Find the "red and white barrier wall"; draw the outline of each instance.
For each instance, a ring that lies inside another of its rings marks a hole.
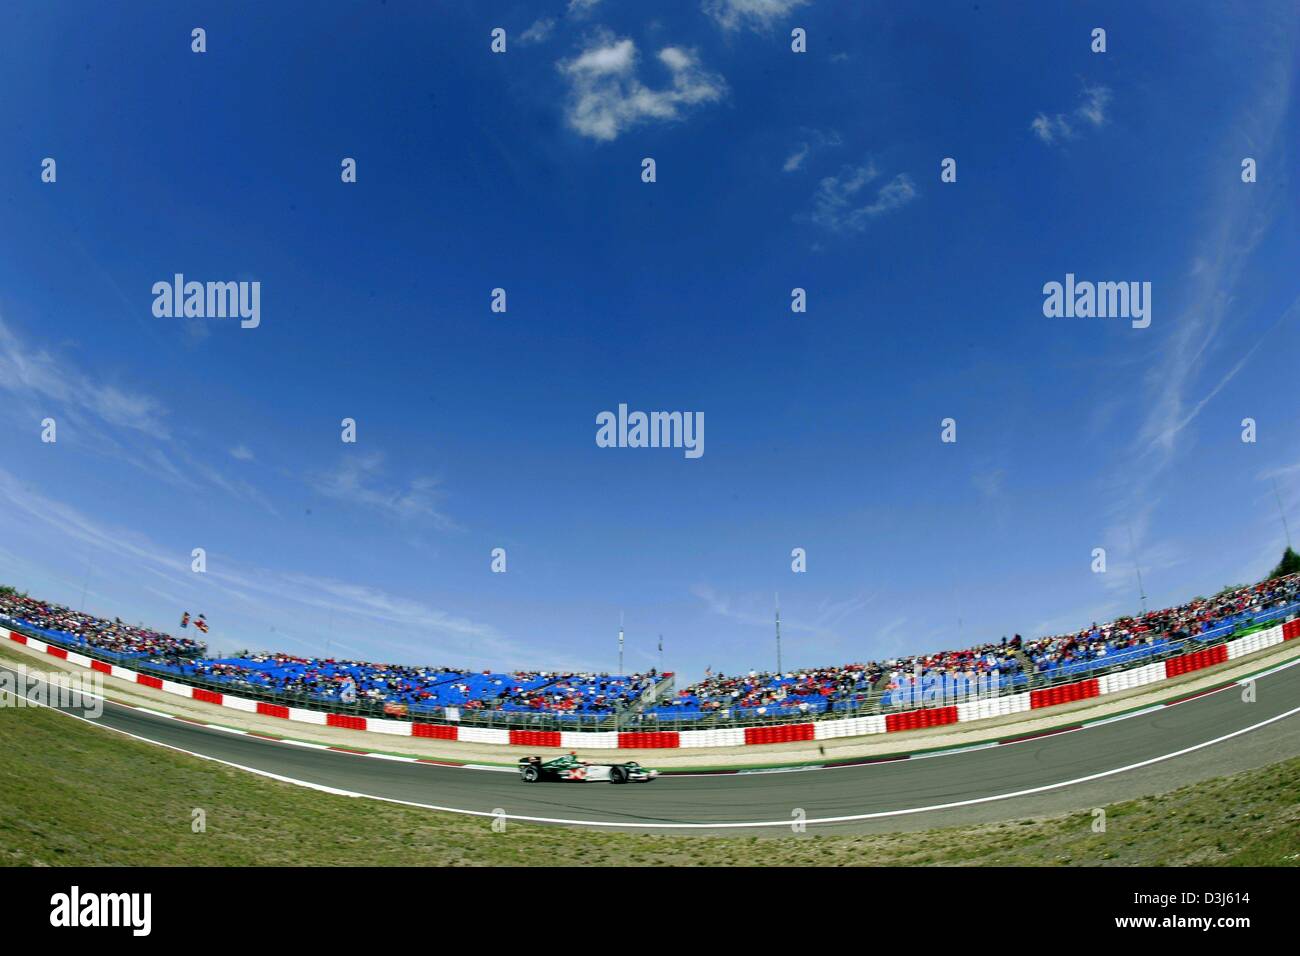
[[[1300,636],[1300,618],[1219,645],[1147,665],[1073,683],[1004,696],[911,711],[805,723],[689,731],[591,732],[512,730],[394,720],[334,714],[250,700],[136,672],[117,665],[111,665],[0,627],[0,636],[68,662],[170,694],[248,713],[303,723],[401,736],[537,748],[591,749],[662,749],[747,746],[864,736],[975,721],[1099,697],[1161,681],[1230,661]]]

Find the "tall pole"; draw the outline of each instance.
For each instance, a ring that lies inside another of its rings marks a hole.
[[[1291,549],[1291,538],[1283,504],[1277,486],[1275,477],[1272,481],[1273,488],[1279,509],[1279,511],[1284,528],[1288,550]]]
[[[663,665],[663,638],[661,633],[658,636],[659,666],[659,672],[662,676],[664,670]]]
[[[1129,525],[1128,530],[1131,549],[1134,553],[1135,565],[1139,587],[1142,611],[1145,616],[1146,610],[1146,597],[1141,575],[1140,564],[1137,553],[1131,528]]]
[[[619,652],[619,660],[618,675],[622,677],[623,673],[624,641],[623,612],[620,612],[620,623],[618,640]]]
[[[778,675],[783,672],[782,665],[780,630],[779,593],[775,594],[775,616],[776,638],[777,666],[777,671]]]

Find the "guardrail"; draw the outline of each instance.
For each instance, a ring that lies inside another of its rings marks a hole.
[[[22,621],[0,616],[7,628],[108,664],[116,664],[152,676],[224,694],[234,693],[268,703],[330,713],[435,724],[518,730],[603,731],[655,730],[664,731],[703,730],[803,723],[892,713],[960,702],[950,697],[883,703],[888,691],[865,692],[821,710],[803,712],[687,714],[668,716],[642,712],[627,703],[607,714],[559,714],[459,708],[459,719],[448,720],[442,707],[424,709],[412,705],[405,714],[386,713],[384,703],[362,699],[352,704],[308,694],[289,693],[241,683],[206,679],[152,663],[137,656],[113,653],[76,639],[74,635],[34,628]],[[1032,674],[1023,682],[1003,681],[995,693],[965,696],[965,700],[989,698],[1044,689],[1166,660],[1191,650],[1212,647],[1300,613],[1300,601],[1259,612],[1244,620],[1177,641],[1171,641],[1159,652],[1131,658],[1118,665],[1099,658],[1095,667],[1065,668],[1058,674]]]

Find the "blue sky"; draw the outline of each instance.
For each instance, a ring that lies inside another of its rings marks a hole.
[[[1138,609],[1137,560],[1153,607],[1262,576],[1284,545],[1273,483],[1300,534],[1300,422],[1292,396],[1300,347],[1296,159],[1297,16],[1288,2],[1214,11],[1161,4],[915,4],[715,0],[428,4],[137,3],[113,12],[75,3],[12,4],[0,16],[0,197],[0,582],[101,613],[172,629],[183,610],[208,614],[214,644],[480,667],[615,667],[618,614],[626,615],[628,669],[656,666],[662,632],[666,666],[687,676],[773,666],[772,599],[780,592],[786,665],[841,663],[1072,628]],[[151,286],[178,273],[195,280],[261,282],[261,324],[154,317]],[[706,452],[596,447],[595,415],[618,407],[704,412]],[[1065,278],[1152,282],[1152,321],[1044,317],[1042,286]],[[808,313],[790,312],[791,288],[807,289]],[[807,30],[808,53],[790,52],[791,28]],[[358,182],[340,182],[342,158],[358,160]],[[190,572],[192,548],[206,548],[208,573]],[[488,309],[494,287],[507,289],[508,313]],[[358,421],[358,442],[340,442],[342,418]],[[207,53],[190,52],[193,27],[207,29]],[[1241,182],[1242,158],[1258,161],[1258,183]],[[57,183],[41,183],[42,158],[57,159]],[[1107,29],[1107,52],[1090,52],[1092,28]],[[1241,442],[1242,418],[1257,419],[1258,442]],[[507,30],[507,53],[490,52],[493,27]],[[807,549],[808,572],[791,572],[793,547]],[[1091,573],[1095,547],[1107,548],[1108,573]],[[939,441],[943,418],[957,419],[957,442]],[[944,157],[957,159],[957,182],[939,181]],[[40,442],[44,417],[58,422],[58,442]],[[490,572],[495,547],[506,548],[508,572]],[[656,160],[657,182],[641,182],[642,158]]]

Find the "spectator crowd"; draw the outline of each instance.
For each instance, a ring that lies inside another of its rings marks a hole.
[[[6,588],[0,591],[0,617],[22,622],[33,628],[72,636],[74,643],[82,643],[115,653],[169,661],[192,657],[203,653],[206,648],[202,643],[184,638],[179,638],[144,627],[125,624],[117,617],[111,621],[55,604],[40,601]]]
[[[993,677],[1000,683],[1025,684],[1036,675],[1049,675],[1061,668],[1106,667],[1105,657],[1122,664],[1156,652],[1171,644],[1197,638],[1216,630],[1246,623],[1255,615],[1300,601],[1300,573],[1248,586],[1226,590],[1210,599],[1198,598],[1181,605],[1091,626],[1075,632],[1025,641],[1019,634],[977,647],[824,668],[801,669],[779,673],[751,671],[742,676],[711,675],[650,711],[658,719],[700,714],[771,716],[816,713],[862,703],[870,694],[879,693],[889,702],[929,680],[973,687]]]
[[[444,667],[399,665],[262,653],[210,659],[202,642],[98,617],[0,588],[0,618],[35,630],[55,639],[145,661],[183,677],[326,702],[370,702],[407,711],[433,711],[440,708],[521,713],[600,714],[638,708],[669,675],[655,672],[627,675],[545,671],[473,672]],[[1155,653],[1173,643],[1195,640],[1243,625],[1261,613],[1300,602],[1300,574],[1293,574],[1133,617],[1124,617],[1069,633],[1025,640],[1019,635],[974,647],[829,667],[797,669],[780,673],[752,671],[740,676],[707,673],[705,679],[667,699],[650,700],[643,715],[648,719],[710,715],[724,716],[810,714],[851,707],[877,694],[897,700],[926,680],[977,682],[991,677],[1001,682],[1026,683],[1035,675],[1128,662]]]

